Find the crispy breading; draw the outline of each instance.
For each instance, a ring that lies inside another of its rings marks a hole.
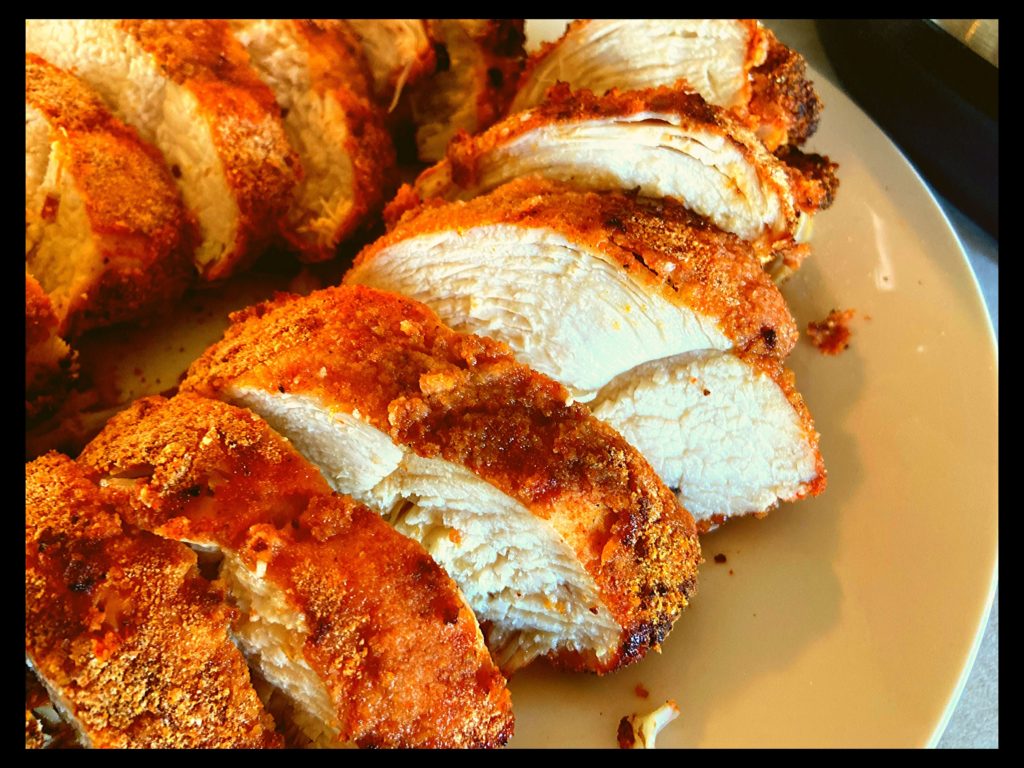
[[[770,151],[786,144],[800,146],[816,131],[823,106],[811,82],[806,79],[806,62],[802,56],[779,42],[771,30],[763,29],[768,42],[766,61],[751,72],[752,91],[748,109],[752,126]]]
[[[333,495],[322,476],[260,418],[246,410],[186,393],[169,400],[156,397],[140,400],[114,418],[78,459],[105,476],[104,485],[130,509],[130,521],[160,535],[224,549],[236,567],[273,588],[276,603],[300,618],[305,629],[296,641],[307,664],[314,670],[334,710],[336,738],[364,746],[425,747],[502,746],[511,734],[513,720],[506,682],[491,660],[475,619],[452,581],[418,544],[394,531],[379,515],[345,497]],[[248,600],[237,576],[227,581],[239,603]],[[239,626],[243,647],[249,634]],[[277,618],[257,614],[260,622]]]
[[[52,452],[26,466],[26,653],[32,665],[58,697],[57,703],[74,721],[86,743],[94,747],[265,747],[281,743],[251,684],[244,659],[228,638],[227,629],[234,612],[223,601],[221,593],[198,576],[195,555],[187,547],[125,526],[115,508],[107,502],[89,474],[68,458]]]
[[[352,413],[421,457],[436,457],[466,468],[547,522],[597,585],[604,606],[622,629],[608,661],[599,665],[584,652],[561,651],[556,660],[567,667],[608,670],[637,659],[662,641],[695,589],[699,549],[693,521],[634,448],[580,405],[568,405],[564,387],[516,362],[507,347],[485,338],[453,333],[424,306],[395,295],[355,286],[327,289],[302,298],[283,296],[236,314],[224,338],[194,363],[181,389],[228,398],[241,387],[314,397],[335,412]]]

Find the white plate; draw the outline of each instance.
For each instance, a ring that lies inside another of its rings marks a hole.
[[[898,150],[849,99],[814,72],[810,74],[826,106],[820,128],[807,147],[839,162],[841,184],[835,205],[816,219],[812,256],[783,290],[801,327],[837,308],[855,308],[852,345],[839,357],[824,357],[803,340],[789,361],[822,435],[821,447],[829,472],[829,487],[820,498],[780,508],[764,520],[737,520],[703,539],[705,556],[696,597],[665,643],[661,654],[604,679],[530,669],[511,682],[518,723],[512,746],[614,746],[620,717],[675,698],[683,714],[658,737],[658,746],[924,746],[938,739],[967,668],[990,600],[997,555],[997,405],[995,345],[985,308],[964,254],[936,202]],[[529,23],[530,39],[558,37],[563,25]],[[635,695],[638,682],[650,692],[646,700]],[[715,564],[716,553],[726,554],[727,563]]]

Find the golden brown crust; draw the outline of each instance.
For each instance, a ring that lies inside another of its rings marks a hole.
[[[88,213],[90,232],[97,246],[97,267],[73,284],[54,286],[61,335],[76,336],[91,328],[138,318],[174,301],[182,294],[192,273],[191,262],[196,239],[195,225],[183,205],[174,182],[158,151],[140,138],[135,130],[113,117],[96,94],[73,75],[32,54],[26,54],[26,102],[44,115],[52,128],[52,139],[59,148],[61,171],[71,177]],[[41,221],[52,221],[57,215],[61,199],[47,199],[38,213]]]
[[[423,457],[437,457],[463,465],[547,521],[557,531],[595,581],[608,610],[623,628],[619,651],[599,672],[636,660],[663,639],[695,589],[696,569],[700,558],[694,522],[635,449],[578,403],[567,406],[568,392],[557,383],[516,362],[506,346],[485,338],[451,332],[425,306],[401,297],[358,286],[342,286],[299,297],[282,296],[235,314],[225,337],[193,364],[181,389],[230,398],[230,391],[241,387],[304,394],[345,413],[358,409],[363,419]],[[585,667],[587,660],[563,654],[557,661],[572,667]]]
[[[185,393],[172,399],[146,398],[113,418],[104,431],[84,450],[78,461],[97,469],[130,510],[130,521],[164,536],[230,548],[252,570],[264,562],[266,575],[311,629],[305,645],[305,658],[324,683],[337,710],[341,738],[364,746],[423,747],[501,746],[511,734],[513,721],[509,694],[503,677],[492,663],[473,616],[449,578],[417,543],[397,533],[378,515],[348,498],[333,495],[319,473],[258,417],[244,409]]]
[[[254,71],[242,46],[233,36],[226,21],[203,19],[119,20],[119,25],[147,51],[170,79],[190,90],[197,100],[210,128],[228,184],[234,193],[239,212],[239,227],[234,247],[209,266],[204,276],[211,280],[224,277],[255,257],[259,248],[276,232],[279,219],[288,208],[296,184],[302,173],[300,161],[287,141],[273,94]]]
[[[763,270],[751,246],[734,235],[725,233],[671,200],[644,200],[618,193],[579,192],[570,185],[534,177],[514,180],[489,194],[467,201],[444,204],[436,200],[406,212],[392,230],[361,251],[345,281],[358,280],[359,268],[396,243],[429,233],[501,224],[552,231],[626,271],[630,278],[649,292],[657,292],[671,302],[715,319],[738,348],[785,357],[799,338],[797,327],[780,292]]]
[[[837,173],[838,165],[827,156],[811,153],[804,153],[795,147],[787,145],[779,148],[775,154],[786,166],[790,170],[798,207],[806,211],[824,210],[830,207],[834,201],[840,183]]]
[[[783,144],[802,145],[816,130],[823,106],[811,82],[806,79],[806,62],[801,55],[781,44],[770,30],[764,29],[763,34],[768,38],[768,52],[764,63],[752,71],[752,92],[748,109],[752,119],[752,125],[771,152]]]
[[[26,466],[26,651],[35,668],[64,699],[93,747],[261,747],[281,744],[252,687],[244,660],[226,635],[232,612],[219,593],[197,575],[195,555],[184,545],[127,528],[85,471],[65,456],[51,453]]]

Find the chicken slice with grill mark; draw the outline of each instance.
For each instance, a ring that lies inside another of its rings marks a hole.
[[[102,474],[101,483],[129,509],[132,522],[161,535],[224,553],[220,576],[241,612],[233,632],[261,677],[285,696],[293,723],[303,735],[296,743],[330,747],[346,743],[382,747],[490,747],[503,745],[513,730],[510,697],[503,678],[491,660],[475,618],[453,582],[417,543],[395,532],[379,515],[345,497],[334,496],[322,476],[256,414],[221,402],[183,393],[170,400],[147,397],[114,417],[78,459]]]
[[[69,458],[53,452],[26,465],[26,657],[64,717],[73,725],[84,746],[124,748],[167,747],[280,747],[281,741],[251,684],[244,659],[227,635],[234,612],[222,599],[222,593],[199,576],[195,554],[185,546],[124,525],[116,506],[103,494],[92,475]]]
[[[724,110],[708,105],[700,96],[665,88],[623,93],[612,91],[600,98],[585,89],[572,94],[564,84],[551,89],[548,100],[536,108],[511,115],[476,137],[460,136],[449,145],[446,160],[421,173],[413,189],[418,198],[471,199],[518,177],[537,174],[587,189],[633,191],[644,197],[675,199],[720,228],[754,244],[762,262],[771,262],[781,255],[804,251],[811,216],[818,209],[803,204],[815,198],[802,189],[819,183],[769,153],[755,135]],[[408,198],[406,191],[385,215],[393,222]]]
[[[619,376],[604,387],[591,405],[594,415],[610,424],[643,453],[666,484],[678,490],[679,499],[693,515],[702,534],[730,518],[747,514],[764,515],[781,501],[793,501],[821,493],[826,485],[826,474],[812,418],[794,384],[793,377],[777,359],[732,353],[700,352],[649,362]]]
[[[433,73],[436,62],[435,50],[423,19],[346,19],[360,39],[371,70],[374,93],[379,103],[393,109],[404,88]]]
[[[177,188],[158,151],[110,113],[97,94],[77,78],[30,53],[26,57],[26,201],[27,217],[26,266],[48,294],[58,320],[58,334],[75,337],[88,329],[142,317],[180,297],[192,273],[193,223],[183,207]]]
[[[401,297],[358,286],[333,288],[303,297],[281,297],[236,314],[226,335],[194,364],[182,387],[244,405],[257,412],[319,468],[332,486],[390,517],[400,532],[416,537],[457,582],[484,627],[492,653],[506,672],[546,654],[565,667],[604,672],[638,659],[662,641],[694,590],[699,548],[692,519],[633,448],[579,405],[566,405],[566,389],[516,362],[504,344],[448,330],[425,306]]]
[[[779,43],[772,32],[753,19],[595,19],[574,21],[559,40],[547,44],[530,57],[511,107],[513,112],[533,107],[542,102],[547,89],[559,82],[600,93],[613,89],[625,91],[671,86],[697,92],[710,104],[731,110],[739,120],[755,131],[771,152],[785,143],[801,144],[814,132],[822,106],[812,86],[806,79],[806,66],[801,56]]]
[[[713,227],[672,201],[636,200],[624,194],[583,192],[559,182],[530,178],[516,180],[472,201],[425,205],[409,211],[391,231],[362,251],[344,281],[401,293],[428,305],[454,330],[491,336],[509,344],[525,363],[563,383],[577,400],[586,401],[614,377],[647,361],[698,350],[751,350],[785,357],[792,349],[799,334],[783,298],[746,243]]]
[[[183,200],[198,221],[202,239],[195,253],[196,268],[209,280],[225,277],[255,257],[277,230],[278,221],[290,205],[297,181],[302,177],[301,163],[288,143],[272,91],[260,81],[240,43],[233,38],[226,21],[197,19],[145,20],[31,20],[26,23],[26,50],[73,72],[101,95],[117,116],[137,129],[143,138],[157,145],[180,187]]]
[[[449,141],[460,129],[472,134],[489,126],[505,113],[512,96],[525,58],[523,19],[431,19],[426,22],[439,59],[436,72],[411,88],[409,92],[411,116],[416,126],[416,141],[419,159],[426,162],[435,162],[443,158]]]
[[[394,172],[394,148],[378,107],[371,102],[370,84],[361,47],[355,34],[340,20],[288,19],[232,20],[232,30],[245,47],[256,70],[273,91],[282,112],[285,132],[300,157],[305,174],[282,224],[283,234],[306,261],[320,261],[334,257],[337,245],[380,208]]]

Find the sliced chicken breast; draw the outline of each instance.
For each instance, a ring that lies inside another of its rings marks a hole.
[[[26,420],[32,421],[49,413],[60,403],[77,373],[76,355],[68,345],[57,333],[59,322],[49,298],[35,279],[26,271],[26,315],[25,338],[26,347],[25,388]]]
[[[425,20],[419,19],[346,19],[360,39],[372,73],[374,93],[379,102],[393,109],[405,87],[409,86],[433,72],[436,64],[434,47],[428,33]]]
[[[789,374],[776,358],[705,351],[652,361],[621,375],[604,387],[591,405],[594,415],[610,424],[643,453],[667,485],[678,490],[679,500],[692,512],[701,533],[712,529],[731,517],[753,513],[761,517],[783,501],[795,501],[824,491],[826,474],[813,421]]]
[[[256,70],[274,93],[280,107],[287,137],[299,155],[305,173],[282,225],[282,233],[306,261],[320,261],[334,257],[337,245],[380,208],[394,174],[395,154],[379,108],[371,102],[370,84],[361,46],[352,30],[341,20],[286,19],[232,20],[232,29],[246,49]]]
[[[416,125],[416,141],[419,159],[427,163],[442,160],[450,140],[460,129],[471,134],[485,129],[506,112],[525,59],[524,21],[520,19],[431,19],[426,22],[438,57],[436,72],[409,90],[412,119]]]
[[[751,350],[783,357],[793,348],[799,333],[784,300],[747,243],[721,231],[671,201],[639,200],[624,194],[583,192],[563,183],[531,178],[516,180],[472,201],[426,205],[408,211],[390,232],[362,251],[344,281],[401,293],[429,305],[446,324],[459,331],[487,335],[507,343],[525,363],[565,385],[576,400],[588,401],[610,380],[644,362],[698,350]]]
[[[26,55],[26,195],[27,221],[26,266],[48,295],[58,320],[57,333],[74,337],[89,329],[143,317],[181,297],[192,273],[194,226],[182,203],[176,186],[157,149],[140,139],[136,131],[114,117],[94,91],[71,74],[57,68],[36,55]]]
[[[74,726],[83,745],[91,747],[135,748],[158,747],[276,747],[282,743],[252,686],[243,657],[227,635],[234,612],[222,601],[222,593],[198,576],[195,554],[183,545],[126,526],[115,508],[103,495],[90,474],[70,459],[52,452],[26,466],[26,657],[64,717]]]
[[[697,92],[710,104],[731,110],[737,118],[757,133],[771,152],[783,143],[800,144],[814,132],[822,105],[807,77],[804,59],[777,41],[773,33],[753,19],[593,19],[573,22],[559,40],[545,45],[530,57],[511,107],[513,112],[539,105],[548,89],[559,81],[600,94],[612,88],[625,91],[671,86]]]
[[[816,209],[800,207],[809,198],[800,188],[817,182],[768,153],[757,137],[725,111],[707,104],[699,95],[663,88],[640,92],[611,92],[599,98],[587,90],[571,93],[565,85],[551,89],[548,100],[538,107],[508,117],[476,137],[460,136],[449,145],[447,159],[420,174],[413,191],[421,198],[470,199],[515,178],[535,174],[595,190],[635,190],[644,197],[673,198],[726,231],[754,243],[763,262],[774,261],[780,254],[803,250],[809,219]]]
[[[200,273],[209,279],[223,278],[252,258],[277,230],[278,219],[288,210],[302,165],[289,145],[272,91],[260,81],[240,43],[234,39],[226,22],[200,19],[158,20],[79,19],[75,20],[31,20],[26,23],[26,49],[63,68],[69,69],[99,93],[117,116],[137,129],[144,139],[156,144],[178,182],[186,205],[197,218],[202,238],[194,257]]]
[[[389,517],[399,531],[418,539],[459,585],[485,630],[490,648],[504,671],[513,670],[544,654],[565,667],[605,672],[640,658],[663,640],[694,590],[699,548],[692,519],[633,448],[579,405],[565,405],[569,394],[559,385],[516,362],[505,345],[448,330],[423,304],[358,286],[328,289],[303,297],[282,297],[234,315],[228,333],[193,365],[181,388],[219,397],[255,410],[322,471],[330,484]]]
[[[261,677],[283,695],[302,744],[333,747],[346,743],[379,747],[482,747],[503,745],[513,730],[510,695],[485,646],[477,621],[453,582],[417,543],[397,533],[377,514],[347,498],[333,495],[319,472],[253,413],[219,402],[184,393],[172,399],[146,398],[114,417],[78,459],[101,473],[101,485],[124,500],[134,522],[159,534],[223,553],[220,576],[241,612],[233,633]]]

